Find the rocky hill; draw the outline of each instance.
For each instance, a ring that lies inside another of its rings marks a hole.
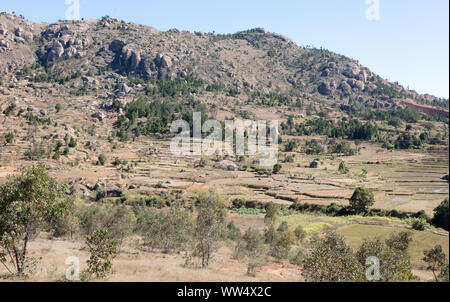
[[[191,33],[174,29],[164,32],[151,27],[129,23],[106,17],[100,20],[78,21],[61,21],[50,24],[37,24],[3,12],[0,16],[0,73],[13,89],[18,73],[26,80],[47,80],[51,77],[55,82],[74,88],[92,88],[98,96],[119,98],[141,87],[136,81],[130,83],[130,77],[145,81],[156,79],[174,79],[191,75],[203,80],[204,84],[233,96],[240,94],[254,98],[255,93],[284,95],[291,98],[327,104],[343,104],[354,101],[373,108],[389,108],[411,104],[421,110],[420,104],[433,106],[438,108],[427,112],[448,117],[448,101],[406,90],[397,83],[388,82],[354,60],[323,49],[301,48],[288,38],[259,28],[228,35],[217,35],[210,33]]]

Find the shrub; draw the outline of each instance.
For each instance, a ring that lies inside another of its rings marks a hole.
[[[98,163],[103,166],[106,164],[107,160],[106,156],[104,154],[100,154],[98,157]]]
[[[239,209],[245,207],[246,201],[242,199],[238,199],[240,198],[233,200],[232,203],[233,207],[237,209]]]
[[[444,228],[445,230],[449,230],[449,198],[445,198],[441,204],[434,209],[434,216],[432,221],[436,226]]]
[[[117,157],[115,157],[114,162],[113,160],[112,165],[116,167],[122,164],[122,161]]]
[[[241,232],[239,228],[232,222],[230,222],[227,226],[228,236],[226,236],[230,239],[235,241],[240,239],[241,237]]]
[[[85,234],[91,234],[97,229],[103,229],[107,231],[109,236],[114,240],[117,246],[120,246],[126,237],[132,234],[136,224],[136,218],[133,212],[125,206],[112,206],[93,206],[84,208],[79,214],[80,225]]]
[[[68,146],[71,148],[75,148],[77,144],[77,142],[73,137],[71,138],[70,139]]]
[[[94,233],[86,236],[86,243],[91,257],[87,260],[88,270],[87,270],[90,275],[93,275],[97,278],[103,278],[107,276],[112,270],[112,261],[117,255],[116,243],[111,238],[109,234],[106,230],[101,229],[97,229]]]
[[[432,271],[435,282],[440,280],[448,282],[448,267],[449,265],[444,252],[441,245],[436,245],[435,247],[429,250],[424,251],[424,256],[423,261],[427,263],[428,266],[427,269]],[[435,274],[439,271],[440,273],[439,275]]]
[[[199,167],[206,167],[207,165],[207,160],[205,158],[201,158],[198,164]]]
[[[276,232],[274,233],[274,237],[271,244],[270,248],[270,252],[272,256],[278,259],[287,259],[291,246],[295,243],[296,239],[295,234],[289,228],[286,222],[282,222]]]
[[[391,234],[389,239],[386,240],[386,245],[390,248],[405,253],[407,250],[411,241],[412,241],[411,234],[410,232],[401,232],[399,233],[393,233]]]
[[[303,241],[306,236],[306,233],[301,225],[300,225],[296,227],[294,231],[295,236],[299,242]]]
[[[375,202],[373,193],[367,189],[362,187],[357,187],[359,188],[356,188],[350,200],[350,205],[353,210],[358,213],[367,213],[369,207],[373,205]]]
[[[290,154],[286,154],[288,155],[285,155],[285,157],[283,161],[285,163],[293,163],[294,161],[294,156]]]
[[[302,274],[308,282],[347,282],[364,281],[364,268],[353,253],[350,247],[347,246],[343,237],[334,233],[327,233],[324,238],[314,237],[311,242],[312,246],[311,252],[307,255],[303,261],[303,269]]]
[[[298,147],[298,143],[295,141],[291,140],[290,142],[289,140],[285,146],[285,152],[290,152],[295,151]]]
[[[273,169],[272,173],[274,174],[278,174],[280,171],[282,167],[280,164],[275,164],[273,168]]]
[[[188,211],[184,210],[177,204],[173,204],[168,212],[157,212],[149,208],[139,209],[142,213],[138,215],[138,232],[144,237],[144,244],[154,249],[159,249],[166,253],[170,253],[174,251],[181,251],[185,249],[188,242],[192,240],[193,227],[193,220],[192,216]]]
[[[5,136],[5,140],[6,144],[10,144],[13,143],[14,139],[14,134],[12,132],[8,132]]]
[[[263,253],[264,247],[264,240],[260,233],[256,230],[249,228],[246,232],[242,237],[241,241],[236,245],[233,256],[237,259],[242,259],[240,258],[246,257],[251,259],[257,257]]]
[[[415,280],[411,272],[411,265],[409,257],[405,252],[398,249],[391,248],[379,240],[369,241],[371,240],[365,240],[361,245],[359,249],[356,253],[356,257],[362,266],[366,266],[366,262],[369,257],[377,257],[380,262],[380,279],[375,281],[387,282],[410,281]],[[401,249],[406,250],[407,247],[401,246]]]
[[[426,220],[421,218],[412,218],[410,221],[410,223],[413,229],[415,230],[424,231],[428,226],[428,224]]]
[[[324,148],[322,145],[321,146],[317,140],[313,139],[314,140],[307,141],[305,144],[305,148],[304,150],[306,154],[321,154],[323,151],[324,153]]]
[[[212,191],[202,193],[197,197],[196,206],[197,214],[195,232],[195,238],[197,242],[195,255],[200,257],[202,260],[202,266],[207,267],[214,252],[218,246],[218,243],[224,238],[226,227],[225,228],[226,211],[224,205],[218,194]]]
[[[266,213],[264,220],[266,224],[273,224],[276,220],[278,216],[278,205],[272,202],[268,202],[265,207]]]
[[[349,172],[348,168],[346,167],[345,162],[341,162],[339,166],[338,170],[340,173],[345,174]]]

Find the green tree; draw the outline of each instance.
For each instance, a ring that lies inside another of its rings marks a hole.
[[[449,265],[444,252],[441,245],[436,245],[435,247],[429,250],[424,251],[424,256],[423,261],[427,263],[428,266],[427,269],[432,271],[435,281],[444,280],[448,281],[448,267]],[[436,272],[440,272],[439,276]]]
[[[407,250],[412,240],[411,236],[413,235],[409,232],[401,232],[399,233],[391,233],[390,238],[386,240],[386,245],[390,248],[401,252],[406,253]]]
[[[263,261],[261,258],[264,253],[265,248],[264,243],[264,239],[262,235],[256,230],[249,228],[246,232],[242,238],[238,243],[235,248],[233,256],[238,259],[245,258],[248,262],[248,266],[247,275],[254,275],[254,270],[258,267],[262,265]]]
[[[272,173],[274,174],[278,174],[280,171],[282,167],[280,164],[275,164],[273,168],[273,169]]]
[[[405,246],[399,246],[399,248],[391,248],[386,244],[378,240],[370,241],[372,240],[364,240],[356,254],[358,260],[362,266],[366,266],[366,262],[369,257],[377,257],[380,262],[380,280],[375,281],[387,282],[410,281],[415,279],[411,272],[411,266],[410,259],[406,252]]]
[[[86,235],[91,234],[97,229],[102,229],[106,230],[111,238],[115,241],[117,246],[119,247],[127,236],[131,235],[135,228],[136,224],[136,218],[133,212],[125,206],[103,206],[99,205],[97,206],[85,207],[78,215],[80,222],[80,226]]]
[[[359,282],[364,281],[364,267],[360,263],[350,248],[346,244],[343,237],[332,232],[326,234],[324,238],[314,237],[311,242],[313,248],[303,261],[303,269],[302,274],[308,282]]]
[[[86,242],[90,256],[87,262],[88,268],[87,272],[92,276],[93,275],[97,278],[104,278],[111,272],[112,268],[112,261],[117,255],[116,242],[112,240],[109,234],[106,230],[98,229],[90,235],[86,235]]]
[[[225,222],[226,216],[226,212],[225,207],[218,194],[212,191],[199,194],[196,203],[197,216],[196,221],[195,236],[197,243],[196,249],[197,253],[195,254],[202,258],[202,266],[206,267],[209,265],[212,255],[217,248],[219,243],[223,238],[226,233],[226,226]]]
[[[77,142],[73,137],[71,138],[70,139],[68,146],[71,148],[75,148],[77,144]]]
[[[6,144],[10,144],[13,143],[14,139],[14,134],[12,132],[8,132],[5,136],[5,140]]]
[[[277,230],[274,234],[274,238],[270,247],[270,252],[272,256],[278,259],[285,259],[288,255],[292,245],[295,243],[296,239],[294,232],[290,230],[287,223],[283,221],[280,225]]]
[[[278,205],[272,202],[268,202],[265,207],[266,211],[266,216],[265,214],[264,220],[266,224],[274,224],[278,216]]]
[[[295,151],[298,147],[298,143],[296,141],[290,140],[290,142],[289,140],[285,146],[285,152],[291,152]]]
[[[145,245],[149,246],[153,249],[157,248],[166,253],[185,250],[186,246],[192,239],[194,223],[191,213],[183,209],[175,202],[167,213],[161,212],[157,213],[152,209],[141,209],[138,211],[147,211],[146,215],[140,215],[138,219],[138,232],[143,236]]]
[[[356,188],[351,198],[350,199],[350,205],[353,210],[358,213],[365,213],[367,212],[369,207],[373,205],[375,202],[373,193],[369,190],[363,187],[359,187],[357,188]]]
[[[349,172],[348,168],[346,167],[345,162],[342,161],[339,166],[338,171],[343,174],[345,174]]]
[[[107,160],[106,156],[104,154],[100,154],[98,157],[98,163],[103,166],[106,164]]]
[[[59,103],[58,102],[55,106],[55,109],[58,114],[61,110],[62,108],[62,105]]]
[[[47,168],[43,165],[39,165],[28,168],[21,169],[21,175],[10,177],[7,182],[0,186],[0,262],[6,267],[8,271],[22,277],[25,276],[29,264],[32,259],[28,257],[28,243],[35,238],[43,227],[57,217],[62,216],[67,210],[67,203],[64,197],[65,187],[58,184],[58,182],[47,174]],[[12,264],[13,268],[8,267],[9,262]]]
[[[436,226],[444,228],[445,230],[449,230],[449,199],[447,196],[441,203],[441,204],[434,209],[434,216],[432,221]]]

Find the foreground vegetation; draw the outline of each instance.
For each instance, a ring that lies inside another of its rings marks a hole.
[[[43,231],[52,232],[53,236],[69,238],[84,237],[90,256],[87,262],[87,269],[81,273],[81,281],[105,278],[113,272],[114,260],[127,238],[135,234],[141,238],[140,248],[171,254],[183,253],[186,266],[195,266],[198,258],[200,267],[208,267],[219,247],[223,245],[232,245],[234,250],[232,258],[248,264],[247,275],[254,276],[259,268],[273,261],[287,261],[297,266],[306,281],[415,281],[409,250],[415,236],[409,231],[392,232],[385,241],[366,237],[354,251],[342,236],[331,229],[322,231],[304,228],[302,223],[293,223],[292,215],[285,216],[277,205],[270,203],[265,206],[264,228],[262,232],[251,227],[243,233],[233,222],[226,223],[228,212],[225,201],[214,191],[202,192],[195,196],[190,204],[172,203],[169,209],[159,209],[139,203],[133,206],[97,204],[86,205],[78,200],[76,194],[66,195],[63,187],[48,175],[46,166],[40,165],[21,170],[21,174],[12,178],[0,187],[0,248],[0,261],[10,274],[24,279],[32,275],[38,260],[28,255],[28,244]],[[448,260],[440,244],[424,251],[422,260],[433,274],[435,281],[448,281]],[[360,212],[368,210],[361,204],[370,205],[370,194],[362,189],[356,189],[354,199]],[[380,260],[381,276],[367,274],[369,256],[375,256]],[[448,225],[448,217],[442,217],[442,213],[448,213],[448,199],[437,208],[434,220]]]

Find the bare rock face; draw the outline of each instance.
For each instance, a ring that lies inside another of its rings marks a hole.
[[[318,91],[320,94],[328,96],[329,95],[333,94],[335,89],[335,85],[334,81],[325,81],[321,83],[320,83],[318,87]]]
[[[95,113],[91,116],[101,122],[102,121],[106,118],[106,115],[102,112],[97,112]]]
[[[344,94],[348,96],[349,95],[352,93],[352,87],[346,82],[344,81],[340,84],[339,89],[341,89]]]
[[[5,25],[1,24],[0,25],[0,34],[6,36],[8,32],[8,31]]]
[[[52,45],[47,54],[47,62],[53,61],[59,58],[63,55],[64,51],[64,48],[59,41],[54,41]]]
[[[155,62],[157,65],[158,66],[163,68],[167,68],[171,67],[173,63],[172,58],[167,55],[159,54],[159,53],[156,55]]]
[[[359,75],[361,71],[359,66],[357,64],[353,63],[348,63],[342,73],[345,76],[349,78],[355,78]]]
[[[350,79],[346,82],[356,91],[354,92],[359,92],[364,90],[365,89],[365,85],[363,81],[360,80]]]
[[[25,40],[26,41],[31,41],[33,38],[34,37],[32,33],[24,30],[23,28],[19,27],[17,27],[14,32],[16,36],[21,38]]]
[[[365,92],[371,93],[377,89],[377,86],[376,85],[372,83],[368,83],[366,86],[365,90],[367,91]]]
[[[227,160],[225,160],[215,164],[214,167],[214,168],[228,171],[237,171],[238,169],[237,165],[231,161]]]
[[[6,40],[2,40],[4,39],[0,40],[0,47],[9,48],[9,42]]]
[[[318,168],[319,164],[320,163],[316,160],[312,161],[314,162],[311,162],[309,167],[314,169]]]

